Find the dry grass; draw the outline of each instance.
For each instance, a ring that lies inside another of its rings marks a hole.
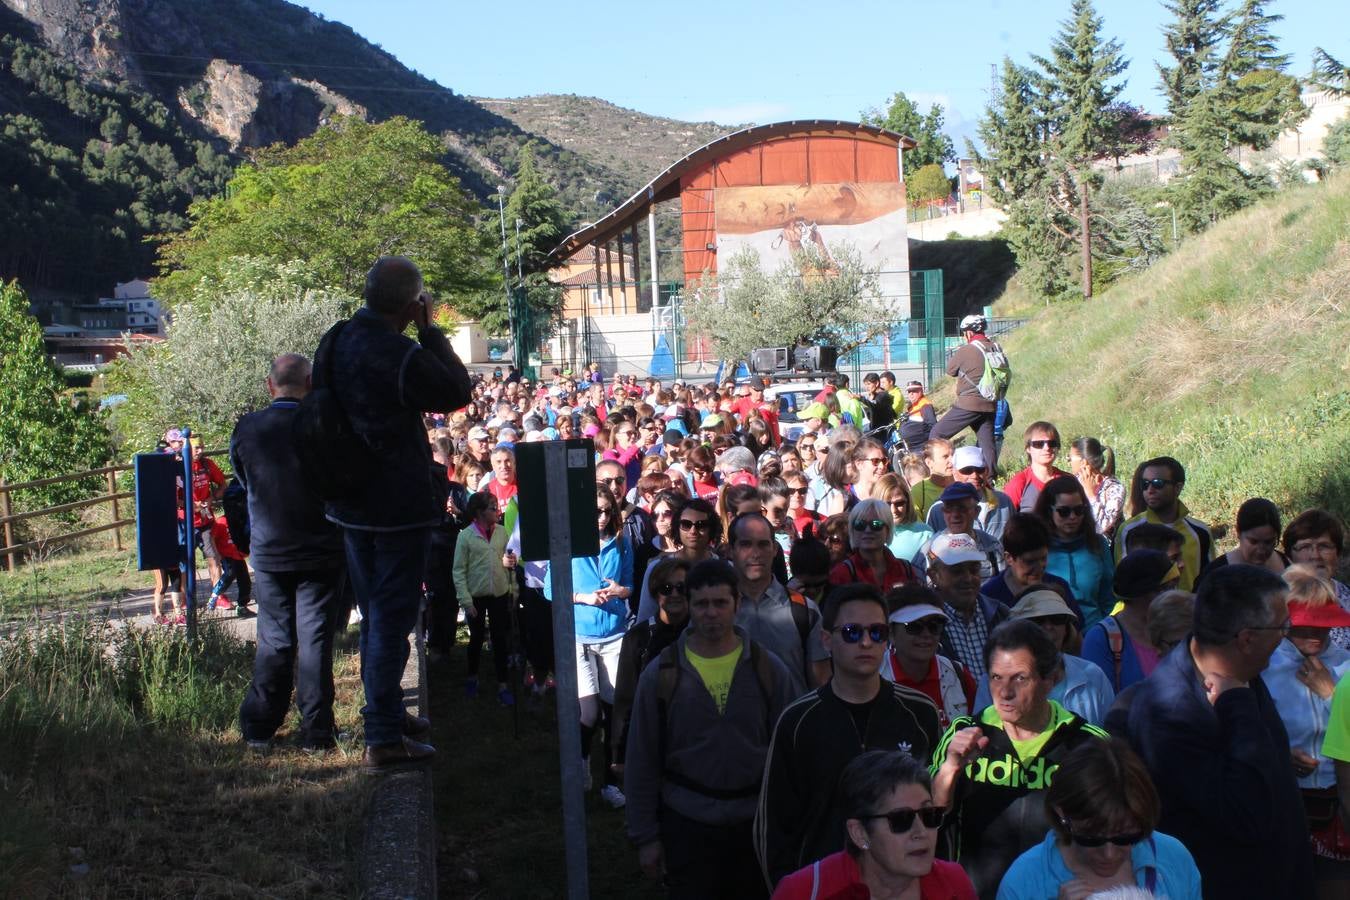
[[[247,751],[230,717],[213,727],[197,730],[142,724],[124,735],[48,753],[37,747],[25,772],[7,772],[0,785],[6,816],[0,825],[0,897],[264,897],[351,896],[355,894],[360,821],[370,784],[358,774],[360,742],[349,740],[335,753],[313,758],[288,745],[288,725],[279,736],[279,747],[266,755]],[[338,728],[355,735],[359,721],[359,662],[348,645],[336,661]],[[246,669],[224,675],[235,710],[250,675]],[[245,649],[235,661],[249,657]]]

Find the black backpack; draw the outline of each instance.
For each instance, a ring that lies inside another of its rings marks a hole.
[[[246,556],[250,554],[251,532],[251,524],[248,511],[247,492],[237,479],[232,477],[225,488],[221,502],[230,538],[240,552]]]
[[[299,404],[292,421],[292,441],[308,484],[324,501],[337,501],[352,496],[365,478],[372,456],[367,444],[355,430],[333,386],[333,352],[339,336],[350,320],[344,320],[333,326],[322,338],[315,355],[311,390]]]

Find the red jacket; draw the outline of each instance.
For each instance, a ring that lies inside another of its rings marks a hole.
[[[870,900],[870,891],[862,881],[857,864],[847,851],[840,851],[799,870],[781,880],[772,896],[772,900]],[[958,863],[935,859],[932,870],[920,879],[920,900],[976,900],[976,894],[969,878]]]
[[[911,564],[892,555],[889,550],[884,550],[887,557],[887,567],[882,582],[878,583],[871,565],[855,551],[830,570],[829,579],[831,585],[866,584],[878,588],[883,594],[893,588],[918,580],[917,573]]]

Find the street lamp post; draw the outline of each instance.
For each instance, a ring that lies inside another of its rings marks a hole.
[[[506,226],[504,212],[504,197],[506,186],[498,184],[497,189],[501,230],[504,274],[504,286],[508,319],[508,333],[514,363],[518,370],[521,365],[520,360],[515,359],[516,351],[514,312],[510,282],[509,255]]]

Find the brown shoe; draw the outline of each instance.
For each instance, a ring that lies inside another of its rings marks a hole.
[[[363,774],[376,775],[405,770],[430,763],[436,753],[434,747],[405,737],[399,742],[380,745],[367,745],[363,756],[362,769]]]
[[[403,735],[415,738],[430,736],[431,726],[429,719],[409,713],[405,713],[403,721]]]

